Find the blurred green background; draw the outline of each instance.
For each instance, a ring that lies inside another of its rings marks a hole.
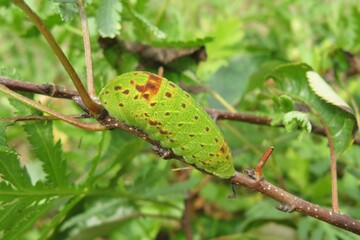
[[[350,53],[356,60],[360,49],[360,13],[358,0],[305,1],[293,0],[259,1],[205,0],[183,1],[169,0],[105,1],[86,1],[94,65],[95,84],[98,93],[107,81],[120,73],[133,70],[143,60],[140,55],[115,48],[105,49],[99,46],[99,31],[122,41],[138,42],[156,47],[205,46],[207,59],[199,63],[186,56],[164,65],[166,77],[189,88],[209,89],[193,95],[203,106],[230,110],[229,106],[242,113],[249,113],[276,119],[280,114],[271,95],[256,77],[262,68],[281,62],[304,62],[324,76],[339,95],[356,110],[360,101],[360,74],[349,74],[349,70],[357,66],[348,61],[344,52]],[[31,220],[24,215],[18,216],[26,226],[22,228],[20,239],[54,238],[59,239],[184,239],[185,235],[181,221],[189,193],[199,191],[189,202],[190,225],[194,239],[301,239],[358,239],[354,235],[298,213],[288,214],[276,210],[277,203],[258,193],[239,187],[237,200],[227,199],[232,190],[228,182],[210,178],[195,170],[173,171],[186,166],[175,160],[163,161],[153,153],[150,145],[121,131],[89,132],[55,120],[52,126],[45,126],[54,132],[48,135],[50,142],[61,140],[61,153],[66,162],[68,185],[36,198],[47,202],[47,206],[39,217]],[[233,152],[236,169],[253,168],[267,147],[274,146],[275,150],[264,171],[267,180],[302,198],[325,207],[331,207],[330,156],[326,138],[298,131],[288,132],[284,129],[232,121],[218,121],[219,125]],[[50,83],[73,88],[69,78],[43,38],[21,11],[8,1],[0,2],[0,75],[35,83]],[[82,79],[86,79],[84,53],[79,18],[72,4],[59,5],[59,1],[30,1],[26,1],[47,24]],[[360,220],[360,147],[355,145],[338,158],[339,198],[341,211]],[[40,181],[46,182],[46,175],[29,139],[29,131],[23,129],[26,123],[17,123],[6,130],[8,144],[16,150],[33,183]],[[35,96],[41,103],[66,114],[80,113],[80,109],[71,101]],[[0,95],[0,118],[7,118],[23,114],[17,107],[11,106],[6,96]],[[145,69],[156,72],[157,68],[150,64]],[[39,191],[28,190],[30,195]],[[95,174],[88,175],[92,168]]]

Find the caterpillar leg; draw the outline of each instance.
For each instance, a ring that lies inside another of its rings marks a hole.
[[[231,185],[232,190],[232,194],[227,197],[230,199],[236,199],[237,194],[236,193],[236,184],[232,182]]]

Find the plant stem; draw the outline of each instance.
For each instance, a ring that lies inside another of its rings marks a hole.
[[[335,150],[333,141],[328,128],[325,124],[325,122],[319,117],[318,117],[324,127],[327,139],[328,139],[329,147],[330,151],[331,167],[331,177],[332,197],[332,207],[333,211],[339,213],[338,197],[337,182],[337,164]]]
[[[83,39],[84,45],[85,59],[86,63],[87,77],[87,81],[88,91],[90,95],[91,96],[95,96],[94,82],[93,73],[93,68],[91,51],[91,47],[89,33],[87,20],[86,13],[82,0],[77,0],[77,4],[81,20],[82,30]]]
[[[0,91],[11,97],[12,97],[21,102],[34,108],[53,116],[63,120],[75,126],[85,129],[95,131],[99,131],[106,130],[107,128],[99,124],[95,124],[83,122],[77,120],[71,117],[64,115],[53,110],[47,107],[42,105],[37,102],[26,97],[11,90],[5,86],[1,84],[0,85]]]
[[[43,22],[35,12],[33,12],[31,8],[22,0],[12,0],[12,2],[24,11],[24,12],[30,19],[38,29],[46,40],[50,46],[53,51],[56,55],[66,71],[67,71],[82,99],[85,105],[89,110],[92,115],[96,117],[100,115],[103,109],[101,105],[96,104],[90,97],[75,70],[65,55],[53,36],[49,30]]]

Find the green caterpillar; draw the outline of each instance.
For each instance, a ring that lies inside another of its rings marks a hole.
[[[212,119],[191,96],[176,85],[166,79],[154,74],[147,72],[131,72],[119,76],[111,80],[102,90],[99,96],[100,101],[111,116],[143,131],[152,139],[160,142],[161,146],[172,149],[175,154],[183,157],[186,163],[190,164],[203,171],[225,179],[232,177],[235,173],[233,165],[231,152],[222,134]]]

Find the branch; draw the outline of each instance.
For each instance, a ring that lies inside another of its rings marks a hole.
[[[259,181],[245,174],[236,171],[236,175],[231,179],[232,183],[239,185],[242,185],[250,189],[252,189],[274,199],[282,204],[277,208],[282,211],[291,212],[295,211],[315,218],[322,221],[326,222],[332,225],[354,233],[360,235],[360,222],[347,215],[335,212],[319,206],[309,202],[291,194],[280,188],[275,186],[268,182],[263,180]]]
[[[250,189],[252,189],[276,200],[281,203],[278,209],[282,211],[291,212],[297,211],[298,212],[309,216],[354,233],[360,235],[360,222],[347,215],[332,211],[309,202],[289,193],[284,190],[269,183],[263,180],[256,180],[251,176],[238,172],[236,172],[235,176],[231,178],[231,183],[238,185],[242,185]],[[171,151],[171,149],[166,149],[161,146],[159,142],[151,140],[148,136],[139,130],[128,126],[124,128],[124,124],[111,117],[109,115],[102,125],[108,123],[107,128],[120,128],[133,134],[143,139],[153,145],[161,157],[165,155],[167,159],[173,158],[185,162],[182,156],[178,156]],[[199,169],[197,170],[201,171],[203,170]]]
[[[55,85],[51,84],[37,84],[28,82],[24,82],[3,77],[0,76],[0,83],[8,87],[9,89],[17,91],[18,90],[28,92],[36,93],[52,97],[70,99],[74,97],[80,95],[75,91],[66,89],[60,86]],[[220,120],[231,120],[250,123],[258,125],[271,126],[272,119],[256,115],[243,113],[236,113],[217,109],[213,109],[207,108],[206,111],[211,115],[213,119]],[[312,133],[327,137],[326,136],[326,133],[324,128],[312,123]],[[360,145],[360,139],[355,137],[354,142],[355,145]],[[282,125],[277,125],[271,127],[285,127]]]

